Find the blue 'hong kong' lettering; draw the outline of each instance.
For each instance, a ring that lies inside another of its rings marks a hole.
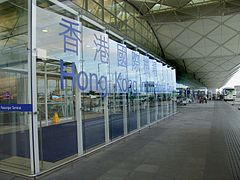
[[[115,72],[115,82],[117,90],[117,92],[122,93],[129,93],[127,92],[137,93],[137,81],[129,80],[128,79],[123,77],[122,73],[119,73]]]
[[[108,88],[107,77],[102,75],[100,77],[96,74],[94,73],[90,73],[88,74],[84,71],[80,71],[75,77],[75,64],[73,61],[72,66],[72,72],[70,73],[64,71],[64,63],[62,59],[60,62],[60,68],[61,88],[63,91],[64,87],[64,79],[65,77],[69,77],[72,78],[72,86],[74,89],[76,83],[80,91],[85,91],[89,90],[90,91],[95,91],[93,90],[99,91],[101,96],[103,96],[103,97],[107,95]],[[76,82],[77,80],[77,84]]]
[[[74,89],[76,85],[80,91],[95,91],[99,92],[102,97],[106,96],[108,93],[108,81],[107,76],[101,75],[101,76],[94,73],[86,73],[85,71],[81,71],[76,74],[75,72],[76,70],[75,64],[76,63],[72,62],[72,66],[71,68],[72,72],[65,72],[64,60],[60,60],[60,75],[61,89],[63,90],[65,85],[64,80],[64,78],[72,78],[72,86]],[[115,82],[117,93],[137,93],[137,81],[135,80],[128,80],[130,79],[124,77],[122,73],[119,73],[115,72]]]

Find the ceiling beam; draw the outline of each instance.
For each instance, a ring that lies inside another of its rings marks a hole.
[[[165,53],[159,40],[157,36],[155,31],[154,30],[152,26],[149,22],[150,21],[146,21],[152,30],[156,39],[158,43],[162,54],[162,58],[165,59],[166,59]],[[129,0],[126,1],[131,5],[133,6],[131,7],[134,7],[141,15],[142,17],[143,15],[143,14],[134,4],[134,3]]]
[[[176,8],[166,10],[162,11],[155,11],[144,14],[143,17],[144,18],[150,21],[153,21],[152,16],[153,16],[158,20],[154,22],[156,23],[171,22],[181,22],[185,21],[194,20],[211,16],[220,16],[224,15],[224,16],[240,12],[239,6],[235,5],[232,4],[231,6],[221,1],[214,1],[210,4],[203,4],[196,6],[184,6],[186,7],[176,9]],[[164,17],[168,16],[167,17],[167,18]]]

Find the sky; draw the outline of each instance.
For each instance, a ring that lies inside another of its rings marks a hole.
[[[221,89],[227,87],[234,87],[236,85],[240,85],[240,68],[237,73],[235,73],[232,77]]]

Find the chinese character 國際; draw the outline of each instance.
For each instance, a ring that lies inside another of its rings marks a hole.
[[[149,66],[149,61],[148,57],[144,57],[143,62],[144,60],[144,74],[149,74],[150,71]]]
[[[154,60],[154,62],[152,62],[152,71],[154,76],[157,77],[157,64]]]
[[[101,62],[104,63],[108,63],[109,59],[108,56],[109,58],[109,51],[108,40],[105,36],[101,35],[99,37],[95,34],[94,33],[95,38],[94,43],[96,46],[96,50],[94,58],[95,61],[96,59],[98,54],[99,54]]]
[[[64,37],[64,52],[68,52],[67,51],[75,53],[78,57],[79,41],[80,43],[82,42],[79,36],[81,33],[80,28],[80,24],[73,22],[70,21],[66,19],[62,18],[62,22],[61,22],[58,24],[62,26],[67,29],[66,30],[58,34],[61,36],[63,35]]]
[[[117,54],[118,66],[127,67],[127,50],[126,46],[123,45],[118,43],[117,46]]]
[[[140,72],[140,55],[137,53],[133,51],[132,52],[132,70],[134,70],[138,72],[139,70]]]

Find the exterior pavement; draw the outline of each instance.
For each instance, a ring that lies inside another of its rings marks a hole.
[[[184,107],[179,107],[179,113],[151,127],[146,129],[119,142],[111,145],[87,157],[81,159],[52,173],[36,178],[42,180],[235,180],[239,179],[240,141],[240,111],[235,107],[227,103],[218,101],[205,104],[191,104]],[[0,180],[15,179],[19,180],[22,178],[0,174]]]

